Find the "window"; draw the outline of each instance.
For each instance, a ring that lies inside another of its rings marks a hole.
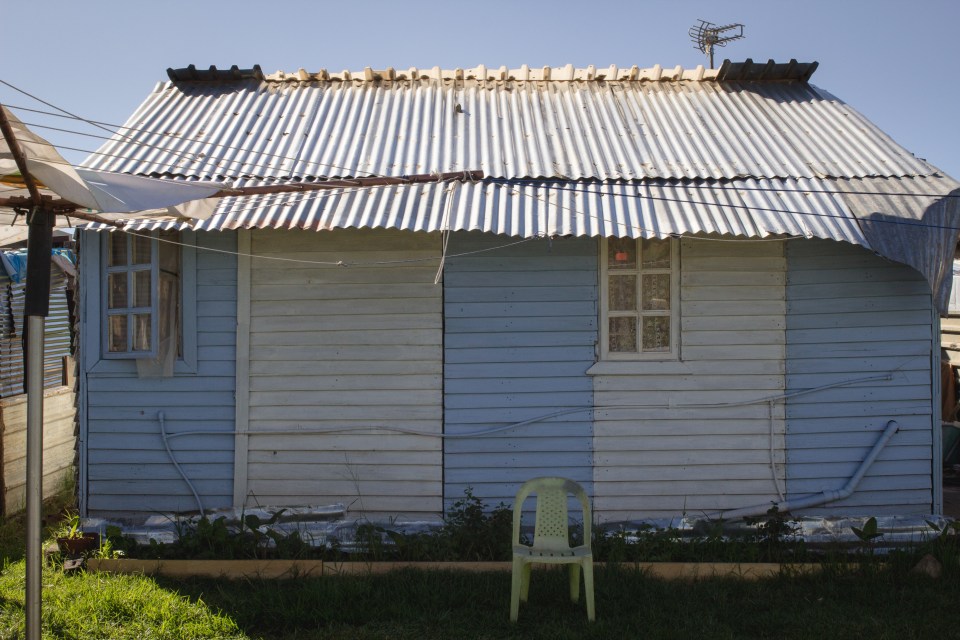
[[[678,355],[679,331],[678,244],[675,240],[616,238],[608,238],[604,242],[601,254],[601,329],[602,359],[676,359]]]
[[[104,266],[103,325],[103,358],[171,359],[182,356],[182,300],[181,285],[182,263],[178,232],[162,232],[153,235],[112,232],[105,234],[103,262]]]

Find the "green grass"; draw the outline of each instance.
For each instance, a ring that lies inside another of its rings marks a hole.
[[[946,567],[940,580],[909,574],[907,563],[866,561],[851,565],[829,565],[821,576],[785,576],[756,582],[717,578],[692,582],[657,580],[630,569],[600,566],[596,574],[597,622],[587,623],[584,606],[568,602],[564,573],[554,570],[534,571],[529,602],[521,607],[520,620],[515,626],[508,621],[510,576],[507,572],[475,573],[408,569],[380,575],[356,575],[284,581],[171,580],[99,574],[62,574],[51,566],[44,571],[44,638],[244,638],[269,640],[339,638],[677,638],[905,638],[956,637],[955,607],[960,595],[960,565]],[[23,562],[8,565],[0,575],[0,638],[17,638],[22,631]]]
[[[180,580],[84,573],[65,574],[52,562],[43,568],[43,638],[86,639],[166,638],[175,639],[206,638],[281,640],[404,638],[662,638],[666,639],[813,638],[904,638],[957,637],[955,609],[960,597],[960,547],[957,534],[935,539],[924,547],[881,557],[866,552],[828,557],[817,575],[787,575],[765,580],[707,579],[693,582],[656,580],[623,564],[599,565],[596,575],[597,622],[588,624],[583,604],[569,603],[564,572],[556,570],[534,571],[529,602],[521,607],[519,623],[508,622],[510,581],[509,572],[431,571],[408,569],[385,574],[351,575],[283,581]],[[0,577],[0,639],[23,637],[24,576],[22,518],[12,519],[0,525],[0,546],[5,558]],[[936,580],[909,572],[921,553],[931,552],[943,563],[944,575]],[[68,505],[50,503],[50,530],[57,526],[56,514]],[[660,539],[652,539],[643,554],[664,554]],[[615,556],[626,551],[617,546]]]
[[[185,597],[173,590],[161,588],[153,580],[140,576],[117,576],[87,573],[65,574],[52,566],[44,569],[43,588],[42,622],[45,638],[103,638],[126,639],[153,638],[161,639],[246,638],[233,620],[210,609],[198,598]],[[25,564],[21,561],[7,566],[0,575],[0,638],[22,638],[24,621],[23,609]]]

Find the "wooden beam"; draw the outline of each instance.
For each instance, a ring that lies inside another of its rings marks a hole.
[[[211,197],[225,197],[313,191],[348,188],[446,182],[459,179],[467,181],[481,180],[485,176],[481,170],[414,175],[394,177],[379,177],[344,179],[309,183],[294,183],[223,189],[215,193]]]

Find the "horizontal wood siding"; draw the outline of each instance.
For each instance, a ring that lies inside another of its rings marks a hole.
[[[772,411],[763,398],[780,395],[784,389],[785,307],[784,291],[786,262],[782,242],[720,242],[686,239],[681,241],[680,361],[600,363],[594,378],[596,412],[595,435],[595,510],[601,520],[611,521],[675,517],[749,506],[778,498],[771,466],[771,430],[774,462],[779,479],[783,479],[783,404],[776,404]]]
[[[247,504],[302,505],[346,504],[351,517],[435,516],[441,512],[442,451],[441,447],[442,357],[441,286],[434,284],[441,244],[439,235],[363,230],[340,230],[319,233],[251,231],[251,253],[326,264],[254,260],[251,277],[249,417]]]
[[[184,313],[197,313],[197,360],[195,373],[179,373],[167,378],[138,378],[134,361],[113,360],[106,369],[97,366],[100,328],[92,319],[99,317],[99,300],[91,300],[89,292],[84,304],[87,315],[81,352],[85,362],[86,424],[87,506],[90,515],[192,511],[198,509],[195,498],[167,455],[160,433],[158,414],[163,411],[167,434],[200,431],[204,434],[169,438],[169,444],[174,456],[200,496],[204,509],[230,507],[233,493],[233,454],[236,316],[236,256],[236,234],[232,232],[197,233],[196,268],[196,309],[184,308]],[[81,274],[88,291],[99,291],[99,233],[83,234]]]
[[[923,278],[911,268],[882,259],[861,248],[827,241],[791,241],[788,252],[787,385],[789,393],[876,376],[890,375],[892,379],[852,384],[791,398],[787,406],[787,485],[789,498],[801,498],[827,490],[840,489],[846,484],[892,418],[902,429],[895,434],[852,496],[844,500],[807,510],[809,514],[873,516],[932,512],[933,412],[931,369],[934,332],[931,296]]]
[[[512,243],[510,238],[478,234],[454,234],[449,245],[449,254],[480,253],[448,259],[444,273],[445,351],[445,433],[450,436],[494,430],[525,421],[545,419],[483,436],[445,439],[445,497],[447,504],[463,497],[467,488],[490,505],[511,504],[520,485],[529,478],[545,475],[558,475],[577,480],[592,494],[592,382],[585,372],[593,364],[597,331],[597,242],[593,239],[534,240],[512,247],[491,249]]]
[[[54,496],[73,475],[76,452],[76,434],[75,394],[71,387],[61,386],[44,390],[43,413],[43,450],[42,494],[45,499]],[[26,448],[27,398],[25,394],[0,400],[0,473],[0,515],[7,516],[22,510],[26,502]]]

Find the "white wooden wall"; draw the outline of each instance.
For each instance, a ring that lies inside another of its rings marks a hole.
[[[249,274],[249,330],[237,345],[249,344],[248,363],[241,354],[239,370],[249,368],[249,388],[238,388],[238,397],[249,396],[249,415],[238,414],[238,429],[251,435],[238,437],[238,457],[247,459],[236,480],[247,505],[320,505],[344,502],[350,517],[435,516],[442,511],[442,446],[440,437],[381,431],[381,426],[440,434],[442,426],[442,286],[434,284],[437,260],[364,266],[370,263],[437,257],[440,252],[440,236],[378,230],[338,230],[320,233],[251,231],[251,254],[332,263],[342,261],[356,266],[331,266],[252,259]],[[241,290],[240,326],[244,326],[244,294]],[[240,273],[241,288],[247,278]]]
[[[727,242],[686,239],[681,242],[681,361],[669,362],[610,363],[594,366],[595,422],[594,509],[602,520],[610,521],[695,515],[722,509],[751,506],[777,499],[776,487],[770,465],[771,429],[770,408],[767,403],[735,405],[781,394],[784,388],[785,322],[785,259],[783,242]],[[784,444],[783,403],[777,403],[773,409],[773,445],[777,476],[783,482]]]
[[[80,492],[88,515],[97,516],[193,511],[199,507],[190,489],[173,464],[161,438],[158,414],[163,411],[167,433],[201,432],[193,436],[169,439],[171,452],[195,489],[205,509],[226,507],[231,504],[234,472],[233,457],[236,301],[235,232],[197,233],[195,276],[196,303],[185,292],[184,317],[196,316],[196,369],[163,378],[139,378],[134,360],[99,361],[100,345],[100,232],[87,231],[81,234],[81,344],[80,351],[81,463]],[[184,266],[185,273],[192,269],[188,259]]]
[[[577,480],[592,494],[592,411],[593,396],[592,379],[584,373],[593,364],[597,329],[597,240],[590,238],[562,238],[549,242],[542,240],[504,248],[512,239],[488,234],[453,234],[450,244],[450,255],[488,250],[448,260],[445,275],[445,431],[449,434],[477,433],[556,414],[551,418],[479,437],[446,439],[445,450],[445,497],[447,504],[462,498],[466,488],[489,505],[512,504],[517,491],[523,482],[535,476],[558,475]]]
[[[843,386],[811,394],[792,397],[788,404],[788,487],[791,498],[800,498],[828,490],[840,489],[849,481],[891,418],[900,424],[900,431],[894,435],[853,494],[845,500],[810,509],[806,513],[867,516],[932,513],[934,455],[935,404],[931,366],[938,358],[932,302],[928,285],[914,269],[881,258],[861,248],[822,239],[789,244],[788,318],[788,389],[796,391],[872,376],[891,375],[889,380]]]

